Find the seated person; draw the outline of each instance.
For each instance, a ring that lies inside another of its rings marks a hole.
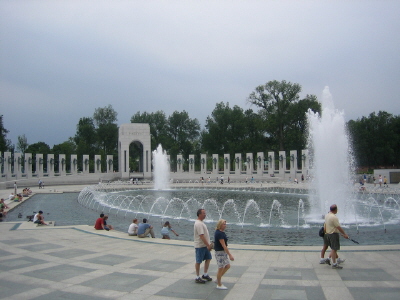
[[[131,223],[128,229],[128,235],[131,236],[137,236],[138,224],[137,226],[138,220],[136,219],[137,218],[133,219],[132,225]]]
[[[6,217],[6,211],[5,213],[4,208],[0,208],[0,219],[4,217]]]
[[[111,225],[107,225],[108,216],[106,215],[104,215],[103,221],[105,230],[112,230],[115,228]]]
[[[96,221],[94,227],[97,230],[107,230],[108,232],[109,228],[104,225],[104,215],[105,214],[101,213],[99,218]]]
[[[48,225],[44,222],[43,211],[40,211],[36,214],[35,215],[33,219],[33,223],[35,223],[41,225]]]
[[[153,228],[154,227],[147,223],[147,219],[145,218],[144,218],[142,223],[140,223],[138,227],[138,231],[137,233],[139,238],[144,238],[150,234],[151,234],[152,238],[156,238],[155,237],[153,229]]]
[[[169,232],[171,231],[177,236],[179,236],[180,235],[176,233],[172,228],[169,222],[170,221],[166,221],[164,225],[161,230],[162,239],[170,239]]]
[[[0,208],[6,209],[10,209],[9,208],[5,202],[4,198],[1,198],[0,203]]]
[[[9,196],[9,200],[14,200],[15,196],[14,193],[11,193]]]

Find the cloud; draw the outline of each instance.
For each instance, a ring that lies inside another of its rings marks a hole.
[[[0,86],[2,91],[0,105],[5,127],[10,131],[9,136],[15,143],[17,135],[25,134],[31,144],[41,139],[51,145],[63,142],[74,133],[79,118],[93,115],[94,109],[111,104],[118,113],[119,124],[128,123],[131,116],[137,112],[163,110],[169,115],[174,111],[186,110],[191,118],[197,118],[202,124],[218,102],[227,102],[247,109],[246,98],[257,86],[271,80],[285,80],[298,83],[303,87],[302,96],[313,93],[319,98],[325,85],[329,86],[337,108],[344,110],[347,119],[354,119],[378,110],[399,114],[400,108],[398,79],[400,75],[399,38],[400,21],[397,15],[400,3],[388,0],[384,5],[377,1],[138,1],[0,1]],[[30,113],[16,121],[12,116],[19,115],[21,107],[30,107]],[[52,121],[52,127],[44,135],[43,120]]]

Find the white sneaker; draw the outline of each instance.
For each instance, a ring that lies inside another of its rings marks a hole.
[[[227,290],[228,288],[222,284],[220,286],[218,285],[217,284],[216,288],[222,290]]]
[[[346,259],[344,259],[338,258],[337,261],[338,264],[344,263]]]

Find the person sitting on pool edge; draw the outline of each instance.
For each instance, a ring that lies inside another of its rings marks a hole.
[[[166,221],[164,225],[161,230],[162,239],[170,239],[169,232],[171,231],[177,236],[179,236],[180,235],[176,233],[172,228],[169,221]]]
[[[138,220],[135,218],[134,220],[133,218],[132,224],[129,226],[128,231],[128,235],[131,236],[137,236],[138,225],[137,224]]]
[[[36,214],[35,215],[33,219],[33,223],[35,223],[41,225],[49,225],[44,222],[43,211],[40,211]]]
[[[153,226],[147,223],[147,219],[145,218],[144,218],[142,223],[139,224],[137,233],[139,238],[144,238],[150,234],[152,238],[155,238],[154,229],[153,231]]]
[[[109,215],[104,215],[103,222],[104,224],[104,228],[107,230],[112,230],[115,228],[111,225],[107,224],[108,216]]]
[[[106,225],[105,227],[104,220],[104,215],[105,214],[101,213],[99,218],[96,221],[94,227],[97,230],[106,230],[108,231],[109,229]]]

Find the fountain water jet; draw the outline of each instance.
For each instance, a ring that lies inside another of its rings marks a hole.
[[[310,194],[310,201],[312,205],[311,217],[319,219],[329,211],[330,205],[337,204],[339,209],[342,222],[352,221],[354,217],[354,212],[351,205],[352,183],[352,178],[354,161],[350,145],[343,112],[336,110],[333,103],[332,96],[327,85],[323,91],[322,100],[322,111],[321,116],[317,113],[310,111],[308,113],[308,119],[309,133],[308,146],[310,158],[310,169],[311,185],[316,194]]]
[[[156,150],[153,151],[153,165],[154,171],[153,169],[154,179],[154,188],[157,190],[163,190],[168,189],[170,188],[169,184],[170,180],[169,176],[170,172],[169,164],[167,154],[162,148],[161,144],[159,144]]]

